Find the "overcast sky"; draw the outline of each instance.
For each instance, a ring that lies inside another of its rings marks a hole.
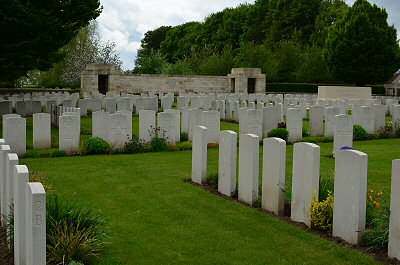
[[[104,10],[98,19],[100,34],[103,40],[107,40],[114,41],[117,46],[117,50],[120,54],[123,64],[123,69],[133,69],[137,49],[140,47],[140,42],[145,32],[164,25],[176,25],[191,21],[202,21],[208,15],[217,11],[220,11],[227,7],[234,7],[242,3],[254,3],[254,0],[161,0],[100,0]],[[389,15],[389,23],[395,25],[400,33],[400,0],[369,0],[369,1],[385,8]],[[346,0],[347,3],[353,4],[355,0]]]

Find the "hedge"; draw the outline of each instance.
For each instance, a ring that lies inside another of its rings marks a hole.
[[[266,92],[269,93],[275,92],[278,93],[318,93],[318,84],[300,83],[266,83]],[[377,95],[385,95],[386,91],[384,86],[382,85],[373,85],[372,87],[371,85],[372,90],[372,94]],[[331,86],[339,86],[342,84],[335,84]]]

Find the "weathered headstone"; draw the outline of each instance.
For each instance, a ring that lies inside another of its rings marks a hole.
[[[27,218],[26,221],[26,246],[27,253],[26,265],[46,265],[46,196],[44,188],[41,183],[28,183],[26,187]]]
[[[5,210],[5,215],[9,217],[12,213],[10,206],[14,204],[14,187],[15,183],[14,176],[14,165],[18,165],[19,161],[18,156],[16,153],[7,153],[6,157],[5,170],[5,174],[6,182],[5,186],[7,191],[6,194],[6,204],[7,206]]]
[[[25,154],[26,150],[26,119],[10,114],[8,115],[3,115],[3,137],[7,144],[10,146],[11,150],[19,155]]]
[[[325,107],[324,113],[325,119],[325,125],[324,136],[326,137],[330,137],[334,136],[335,109],[332,105],[331,107]]]
[[[302,137],[302,119],[301,115],[300,110],[299,108],[289,108],[288,107],[286,120],[287,124],[287,129],[289,133],[288,139],[289,140],[287,141],[292,143],[297,141],[301,141]]]
[[[8,206],[7,203],[7,185],[6,180],[7,178],[6,173],[7,159],[7,155],[11,152],[10,147],[11,146],[3,144],[1,145],[0,146],[0,163],[1,167],[0,172],[0,210],[1,208],[0,213],[1,214],[0,218],[1,222],[5,223],[4,222]]]
[[[314,198],[318,198],[319,194],[320,159],[320,147],[311,143],[296,143],[294,146],[293,167],[292,184],[291,218],[293,221],[305,223],[309,227],[311,227],[311,212],[310,205]]]
[[[361,152],[353,150],[341,150],[336,152],[335,171],[334,194],[335,202],[334,202],[333,225],[332,235],[341,238],[349,244],[359,244],[361,241],[363,233],[365,229],[366,214],[367,180],[368,156]]]
[[[202,113],[203,111],[200,109],[189,109],[188,112],[188,137],[189,141],[192,141],[193,139],[193,132],[194,128],[200,125],[201,125]]]
[[[400,160],[393,160],[392,165],[392,176],[390,208],[390,215],[389,232],[388,255],[391,258],[395,258],[400,261],[400,232],[399,234],[400,228],[400,210],[398,202],[400,201]]]
[[[353,126],[352,117],[349,115],[336,115],[334,133],[333,155],[335,156],[336,151],[340,150],[341,148],[345,146],[352,147],[353,143]]]
[[[207,128],[203,126],[197,126],[193,128],[192,161],[192,181],[199,184],[203,184],[206,182],[207,174]]]
[[[106,112],[102,111],[97,111],[92,113],[92,136],[95,137],[99,137],[108,142],[109,141],[110,133],[110,114]]]
[[[263,158],[262,193],[262,208],[268,211],[271,211],[276,214],[281,216],[284,214],[285,192],[286,161],[286,142],[279,138],[265,138],[263,142]]]
[[[139,137],[142,142],[147,143],[151,141],[151,139],[155,137],[156,123],[156,112],[152,110],[141,110],[139,113]]]
[[[40,149],[51,148],[51,137],[50,114],[46,113],[36,113],[34,114],[33,115],[33,148],[36,149]]]
[[[374,116],[374,132],[377,133],[379,129],[385,127],[386,121],[385,109],[385,105],[378,104],[374,104],[373,106]]]
[[[173,113],[163,112],[161,112],[157,114],[158,120],[158,127],[157,125],[158,131],[158,137],[161,138],[165,139],[166,142],[171,145],[175,145],[176,141],[176,115]]]
[[[66,153],[71,154],[79,149],[80,137],[80,117],[76,115],[63,115],[59,117],[59,150],[65,151]]]
[[[11,114],[12,112],[12,101],[8,100],[9,101],[4,101],[0,102],[0,116],[4,115],[5,114]]]
[[[324,135],[324,128],[323,113],[323,109],[325,109],[321,106],[316,105],[310,107],[310,135],[313,136],[320,136]]]
[[[110,136],[109,141],[112,146],[116,148],[122,148],[129,140],[129,135],[128,116],[122,113],[117,112],[114,114],[110,114]]]
[[[14,176],[15,185],[14,186],[14,264],[27,264],[27,259],[26,240],[27,236],[26,227],[26,219],[27,215],[26,206],[26,190],[27,184],[29,180],[29,173],[28,168],[24,165],[16,165],[13,172]]]
[[[236,132],[231,131],[227,130],[227,131],[220,131],[219,150],[218,178],[218,190],[220,193],[230,197],[236,190],[236,181],[237,149],[237,136]]]
[[[203,111],[201,124],[207,128],[208,129],[207,133],[208,143],[219,143],[220,135],[220,113],[217,111],[211,110],[213,111]]]
[[[253,134],[240,134],[239,149],[239,176],[238,199],[241,201],[251,205],[258,199],[259,186],[258,188],[259,180],[259,137]]]

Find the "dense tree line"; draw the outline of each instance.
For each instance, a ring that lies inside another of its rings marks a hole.
[[[83,27],[87,26],[89,22],[99,16],[102,10],[99,0],[77,0],[71,1],[37,0],[33,1],[17,0],[0,0],[0,30],[1,34],[0,43],[0,82],[7,82],[12,84],[19,77],[26,74],[28,70],[36,69],[43,70],[49,69],[53,64],[62,58],[59,49],[68,43],[78,32]]]
[[[400,66],[400,49],[395,28],[387,24],[387,12],[365,0],[357,0],[351,8],[343,0],[258,0],[253,4],[244,4],[234,8],[229,8],[210,15],[202,22],[191,22],[172,27],[164,26],[147,32],[142,40],[135,64],[134,73],[193,74],[216,75],[227,75],[233,67],[260,67],[270,81],[301,82],[344,82],[360,84],[385,82]]]

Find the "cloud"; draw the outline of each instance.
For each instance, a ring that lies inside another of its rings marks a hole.
[[[164,25],[176,25],[191,21],[203,21],[205,17],[212,13],[222,10],[227,7],[234,7],[244,3],[254,3],[255,0],[173,0],[164,1],[160,0],[100,0],[103,7],[103,12],[97,20],[98,22],[100,35],[104,41],[114,41],[118,52],[120,53],[124,69],[133,69],[137,50],[140,46],[140,41],[146,32]],[[380,6],[384,6],[389,14],[389,23],[396,23],[397,29],[400,29],[400,1],[386,0],[369,0]],[[345,0],[349,4],[354,3],[354,0]]]

